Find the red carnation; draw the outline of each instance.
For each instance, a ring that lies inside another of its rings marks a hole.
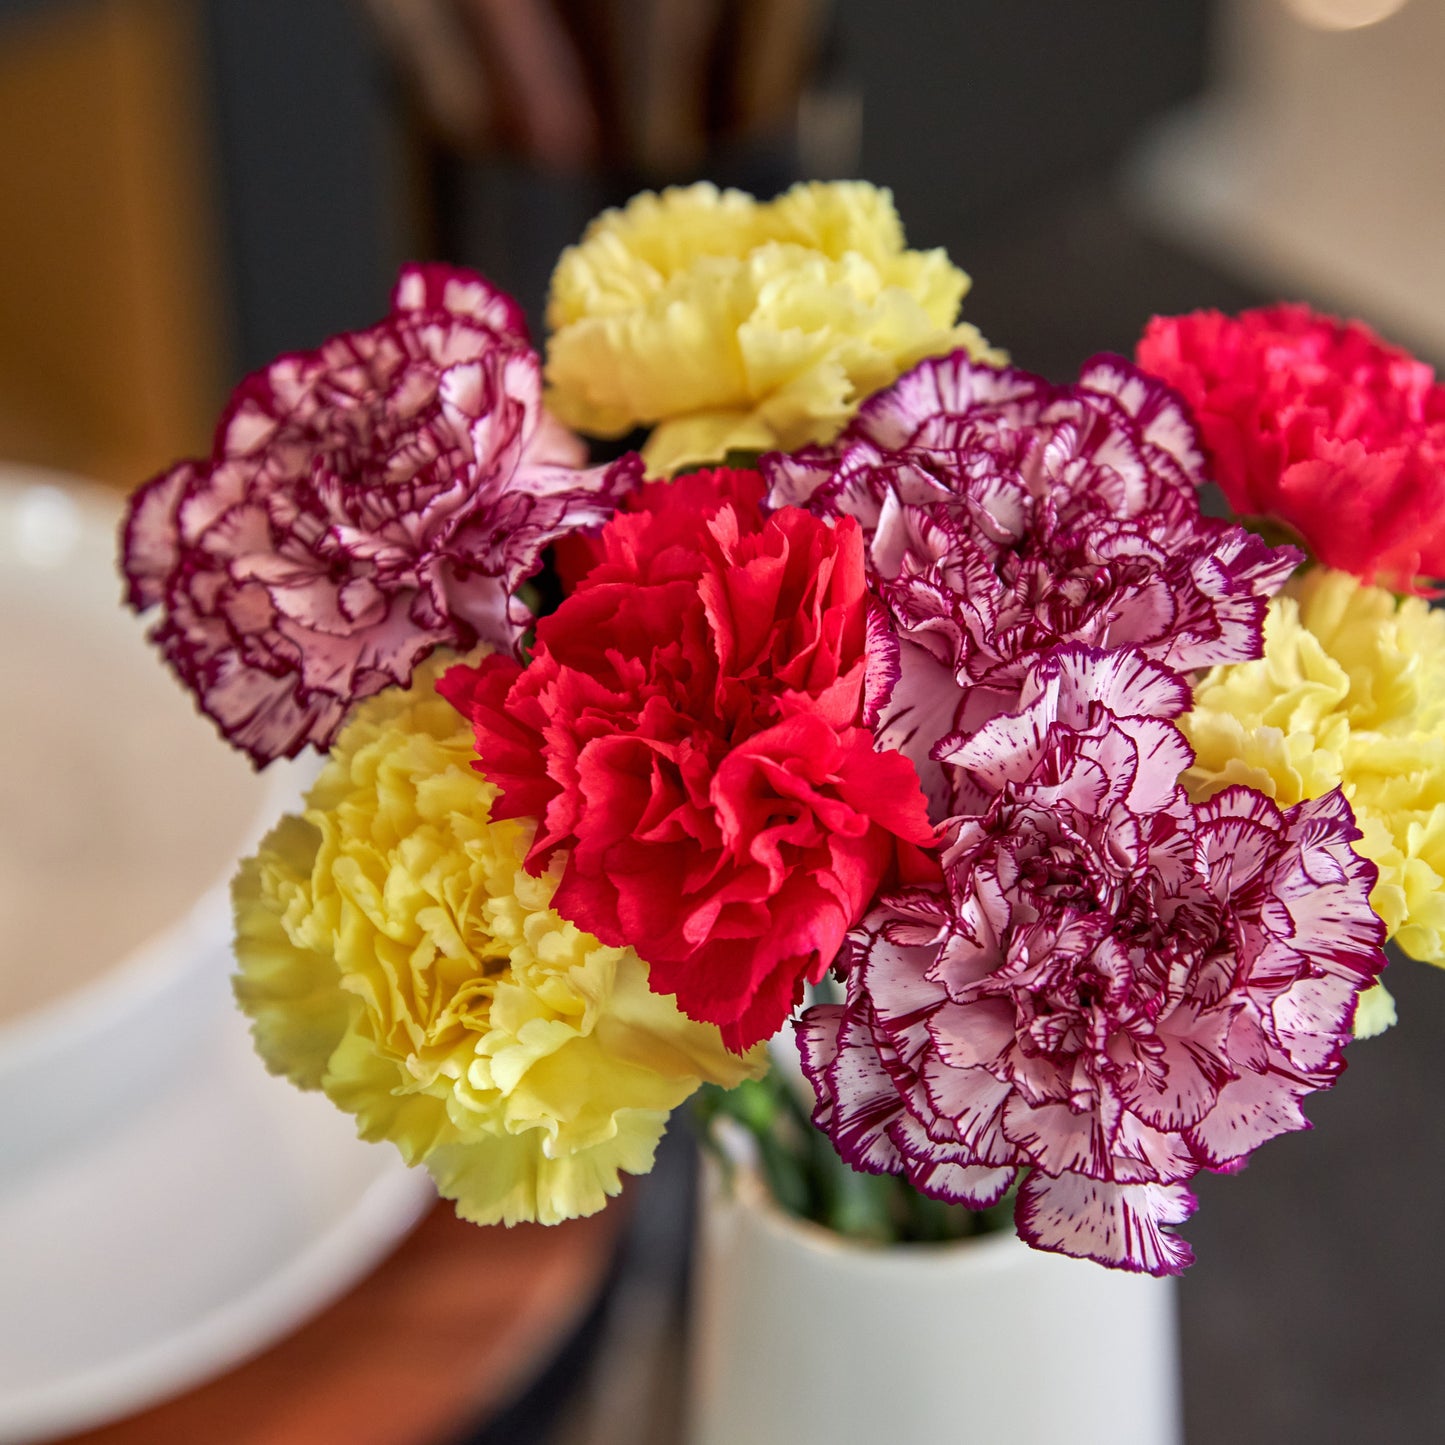
[[[832,527],[793,507],[764,516],[759,474],[719,469],[649,490],[640,511],[614,517],[601,534],[600,559],[558,611],[541,622],[529,667],[501,655],[446,673],[441,689],[475,725],[480,769],[504,790],[495,815],[542,817],[529,866],[540,868],[559,847],[569,852],[554,906],[607,944],[633,946],[650,965],[653,988],[674,995],[689,1016],[718,1024],[729,1046],[741,1051],[780,1028],[807,980],[819,979],[885,879],[926,868],[915,850],[933,839],[916,772],[900,754],[875,751],[870,724],[896,675],[896,643],[865,588],[862,535],[852,518]]]
[[[1383,341],[1362,324],[1315,314],[1303,305],[1279,305],[1228,317],[1212,311],[1152,320],[1138,346],[1138,364],[1180,390],[1193,407],[1219,483],[1236,513],[1281,521],[1307,542],[1320,562],[1396,590],[1435,595],[1445,574],[1445,390],[1430,367]]]

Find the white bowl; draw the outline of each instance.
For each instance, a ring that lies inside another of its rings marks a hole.
[[[302,769],[275,765],[259,776],[216,735],[143,638],[144,625],[122,608],[115,543],[122,504],[119,496],[54,474],[4,465],[0,470],[0,984],[0,1187],[36,1161],[107,1129],[176,1076],[230,995],[222,945],[230,933],[228,881],[240,857],[298,796]]]

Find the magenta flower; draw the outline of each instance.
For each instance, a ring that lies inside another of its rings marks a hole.
[[[870,572],[901,633],[900,680],[883,718],[879,742],[906,752],[920,769],[936,818],[956,810],[951,773],[938,759],[948,740],[1016,708],[1023,679],[1037,660],[1063,641],[1103,648],[1132,647],[1178,671],[1259,656],[1265,605],[1300,559],[1292,549],[1273,549],[1252,534],[1202,515],[1194,491],[1203,478],[1203,457],[1193,425],[1176,393],[1119,358],[1099,357],[1087,364],[1077,385],[1057,387],[1022,371],[976,364],[961,353],[926,361],[863,406],[853,422],[831,446],[763,459],[773,505],[800,504],[826,516],[857,516],[870,540]]]
[[[1025,679],[1020,714],[996,718],[948,755],[976,812],[946,825],[942,886],[907,890],[885,900],[854,934],[846,1004],[811,1008],[798,1027],[806,1066],[820,1100],[816,1117],[850,1165],[873,1172],[904,1172],[921,1191],[978,1208],[995,1202],[1024,1169],[1016,1216],[1020,1235],[1033,1246],[1154,1274],[1178,1273],[1192,1253],[1171,1230],[1194,1210],[1186,1182],[1201,1168],[1232,1172],[1266,1139],[1307,1126],[1299,1101],[1339,1076],[1358,995],[1381,971],[1383,927],[1367,901],[1376,871],[1348,846],[1359,834],[1339,790],[1289,809],[1237,786],[1196,807],[1176,783],[1190,751],[1172,722],[1188,689],[1177,677],[1135,652],[1062,647]]]
[[[132,608],[162,608],[150,636],[217,728],[258,765],[330,743],[352,703],[394,684],[407,684],[417,663],[439,646],[514,648],[531,617],[516,588],[539,568],[543,548],[564,533],[601,524],[641,471],[636,460],[580,471],[581,445],[542,412],[540,366],[515,303],[471,273],[429,264],[402,270],[387,318],[369,329],[335,337],[315,351],[288,355],[241,382],[222,417],[210,458],[180,463],[136,492],[122,533],[122,561]]]

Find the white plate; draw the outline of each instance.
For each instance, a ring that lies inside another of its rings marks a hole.
[[[230,1004],[223,988],[214,987],[212,954],[231,932],[228,884],[237,862],[297,799],[307,766],[275,765],[258,776],[243,758],[225,745],[143,638],[143,624],[121,607],[115,545],[122,498],[71,478],[0,463],[0,1191],[40,1159],[69,1153],[84,1141],[107,1136],[171,1081],[194,1034]]]
[[[167,1088],[107,1135],[0,1183],[0,1440],[8,1445],[53,1438],[132,1413],[228,1369],[291,1330],[366,1274],[400,1240],[435,1196],[424,1173],[405,1170],[393,1148],[359,1142],[349,1116],[265,1073],[235,1010],[216,1011]],[[223,987],[230,961],[218,952],[214,976]]]

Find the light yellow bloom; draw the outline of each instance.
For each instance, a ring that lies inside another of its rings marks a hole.
[[[1445,614],[1412,597],[1402,599],[1331,569],[1312,568],[1269,604],[1263,659],[1215,669],[1197,687],[1194,710],[1181,722],[1198,756],[1184,780],[1194,798],[1203,798],[1234,782],[1256,787],[1286,806],[1341,785],[1364,836],[1355,847],[1381,870],[1371,902],[1402,949],[1416,958],[1445,965]]]
[[[235,988],[266,1064],[355,1114],[363,1138],[393,1140],[409,1164],[424,1164],[464,1217],[481,1223],[560,1220],[594,1212],[622,1187],[618,1172],[646,1173],[670,1112],[707,1079],[730,1086],[766,1067],[761,1051],[743,1060],[726,1052],[716,1027],[687,1020],[669,998],[649,991],[645,965],[631,949],[606,948],[550,908],[561,864],[534,878],[522,867],[535,824],[489,820],[496,789],[473,770],[471,728],[434,690],[429,675],[408,691],[384,693],[361,704],[309,796],[304,817],[287,817],[243,866],[234,886],[239,970]]]
[[[607,211],[592,222],[580,244],[565,251],[553,276],[548,312],[549,406],[568,426],[600,436],[618,436],[641,424],[656,427],[644,450],[651,473],[665,476],[686,465],[720,461],[729,450],[789,449],[832,438],[864,399],[922,359],[960,348],[997,361],[974,327],[955,323],[969,280],[942,252],[905,250],[903,231],[889,192],[858,181],[797,185],[770,203],[705,183],[636,196],[624,209]]]

